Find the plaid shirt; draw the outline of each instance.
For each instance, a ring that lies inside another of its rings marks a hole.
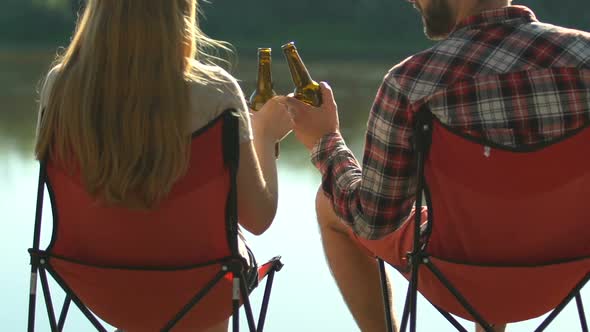
[[[415,112],[427,108],[442,122],[468,135],[485,138],[502,145],[516,147],[548,142],[590,122],[590,34],[538,22],[533,13],[527,7],[511,6],[485,12],[468,18],[456,26],[448,38],[429,49],[410,57],[391,69],[385,77],[374,101],[368,122],[362,169],[338,132],[324,136],[312,151],[312,161],[322,174],[322,188],[332,200],[335,212],[362,238],[378,239],[398,229],[410,214],[415,201],[416,174],[413,148],[411,144]]]

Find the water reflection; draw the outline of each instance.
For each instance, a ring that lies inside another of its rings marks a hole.
[[[38,51],[24,52],[2,50],[0,54],[0,97],[2,110],[0,114],[0,150],[3,156],[7,149],[22,155],[31,149],[36,113],[37,89],[43,72],[47,70],[51,59],[51,52]]]

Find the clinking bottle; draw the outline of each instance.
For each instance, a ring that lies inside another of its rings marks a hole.
[[[253,92],[249,99],[250,107],[255,111],[259,111],[267,101],[276,96],[273,86],[271,67],[272,60],[271,57],[271,48],[258,48],[258,71],[256,88]],[[278,141],[275,145],[275,157],[279,157],[280,149]]]
[[[293,82],[295,86],[294,97],[308,104],[316,107],[322,105],[322,97],[319,84],[312,79],[299,54],[295,46],[294,42],[290,42],[282,46],[282,49],[286,58],[290,71]]]
[[[258,48],[258,71],[256,88],[249,99],[250,105],[255,111],[259,111],[265,103],[276,95],[275,91],[273,89],[273,85],[271,69],[271,48]]]

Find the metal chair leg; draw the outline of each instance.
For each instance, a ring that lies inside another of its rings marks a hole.
[[[384,260],[377,258],[378,265],[382,292],[386,327],[386,331],[390,332],[394,332],[393,322],[391,315],[391,301],[387,281],[387,277],[385,269]]]
[[[59,318],[57,326],[59,331],[62,331],[64,326],[71,302],[71,297],[68,295],[66,295]]]
[[[580,292],[578,292],[575,297],[579,316],[580,317],[580,321],[581,327],[583,332],[589,332],[589,330],[587,322]]]
[[[240,298],[240,279],[235,277],[234,276],[233,281],[232,298],[233,312],[232,319],[233,317],[232,324],[232,331],[235,332],[239,332],[239,310],[240,302],[239,304]]]

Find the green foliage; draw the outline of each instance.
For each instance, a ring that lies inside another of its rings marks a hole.
[[[205,17],[200,23],[204,31],[212,37],[229,41],[236,46],[239,52],[255,52],[256,47],[267,46],[279,49],[280,45],[290,41],[296,41],[298,47],[305,50],[306,58],[331,56],[340,59],[362,56],[378,58],[409,55],[413,51],[426,47],[428,43],[423,36],[421,23],[418,14],[410,5],[403,1],[381,0],[304,0],[292,1],[258,0],[241,1],[211,0],[201,6]]]
[[[0,40],[4,46],[10,44],[28,45],[42,43],[49,43],[53,44],[57,41],[61,42],[66,41],[74,27],[75,17],[67,0],[2,0],[0,14]]]
[[[256,47],[267,46],[277,49],[284,43],[293,40],[297,42],[299,48],[305,49],[306,57],[322,57],[329,56],[339,59],[354,57],[381,58],[404,57],[429,45],[422,32],[421,20],[411,5],[401,0],[306,0],[288,1],[266,0],[200,0],[202,14],[200,25],[207,34],[214,38],[228,41],[237,47],[239,54],[254,55]],[[0,41],[4,44],[35,44],[64,45],[73,30],[76,14],[82,0],[2,0],[0,15]],[[549,1],[521,0],[514,3],[531,6],[541,21],[584,30],[590,30],[590,22],[586,17],[590,5],[587,1],[573,0]]]
[[[527,6],[533,10],[540,21],[562,26],[586,31],[590,31],[590,21],[588,18],[588,13],[590,10],[590,3],[586,0],[565,0],[557,1],[519,0],[514,2],[516,3]]]

